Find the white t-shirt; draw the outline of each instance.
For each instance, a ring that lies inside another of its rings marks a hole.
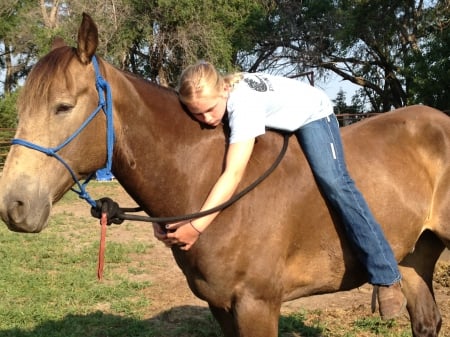
[[[287,131],[293,131],[310,122],[326,117],[333,113],[333,107],[331,101],[323,91],[306,83],[289,78],[259,73],[244,73],[243,78],[235,85],[228,98],[227,105],[227,111],[231,133],[230,138],[230,143],[234,143],[247,140],[264,134],[266,127]]]

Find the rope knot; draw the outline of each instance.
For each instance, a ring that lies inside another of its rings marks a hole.
[[[102,214],[106,214],[107,220],[107,226],[111,225],[112,223],[116,224],[120,224],[124,221],[123,216],[123,212],[119,205],[110,198],[105,197],[95,201],[95,206],[91,207],[91,215],[96,218],[101,219]]]

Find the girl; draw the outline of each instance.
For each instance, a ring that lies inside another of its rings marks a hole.
[[[179,84],[179,98],[197,120],[212,126],[218,126],[226,113],[230,129],[229,147],[226,156],[225,169],[211,190],[200,211],[211,209],[231,198],[242,178],[253,149],[256,137],[265,133],[266,127],[293,132],[297,138],[312,170],[319,187],[333,209],[341,218],[351,243],[368,273],[369,281],[378,291],[379,310],[382,318],[389,319],[398,316],[406,305],[400,284],[401,276],[393,253],[385,238],[380,226],[373,217],[362,195],[356,187],[347,170],[338,125],[331,102],[323,91],[304,83],[292,79],[259,73],[241,73],[222,77],[211,63],[200,62],[185,69],[181,76]],[[167,226],[168,232],[164,233],[158,225],[154,226],[155,236],[169,246],[176,245],[188,251],[218,214],[218,212],[191,221],[172,224]]]

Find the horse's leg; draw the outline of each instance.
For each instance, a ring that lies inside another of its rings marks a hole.
[[[219,324],[223,333],[225,337],[234,337],[239,336],[237,330],[236,322],[235,321],[233,315],[229,311],[222,308],[215,307],[210,304],[209,307],[214,317]]]
[[[432,283],[434,268],[437,261],[444,248],[443,244],[433,233],[426,231],[422,235],[416,245],[414,252],[410,253],[400,264],[400,269],[403,276],[403,291],[407,299],[407,308],[410,316],[412,332],[414,337],[437,337],[441,328],[442,320],[440,313],[435,301]]]
[[[424,280],[411,268],[406,268],[399,267],[403,275],[403,291],[408,301],[407,308],[410,316],[412,332],[414,337],[437,337],[441,327],[442,320],[437,306],[434,300],[432,293]]]
[[[242,337],[274,337],[278,336],[278,327],[281,304],[281,300],[256,298],[253,296],[244,296],[236,300],[234,307],[235,317],[239,333],[237,336]]]
[[[225,337],[274,337],[278,336],[278,325],[281,303],[269,305],[266,301],[251,298],[237,300],[231,311],[209,305],[210,309],[213,315],[219,324]]]

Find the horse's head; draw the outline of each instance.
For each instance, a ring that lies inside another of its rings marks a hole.
[[[43,149],[57,149],[57,154],[73,170],[73,176],[61,161],[38,150],[19,144],[12,145],[5,164],[0,184],[0,216],[11,230],[27,232],[39,232],[45,227],[53,203],[60,199],[74,184],[74,178],[81,179],[94,172],[105,164],[106,152],[105,134],[106,130],[104,114],[97,114],[82,132],[67,144],[58,149],[82,124],[98,108],[99,97],[96,89],[94,68],[91,62],[98,44],[98,34],[96,26],[89,16],[84,15],[78,34],[78,48],[67,47],[60,39],[53,44],[52,51],[42,58],[32,70],[21,93],[18,106],[19,121],[16,138]]]

